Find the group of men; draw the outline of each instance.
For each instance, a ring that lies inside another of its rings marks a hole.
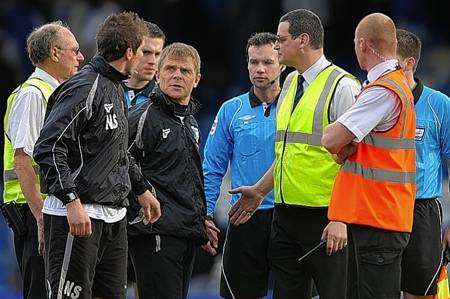
[[[413,33],[396,29],[390,17],[377,13],[362,18],[355,31],[355,50],[359,65],[369,74],[362,87],[355,77],[326,59],[323,47],[324,31],[319,17],[309,10],[299,9],[285,14],[280,20],[277,33],[256,33],[249,38],[246,49],[247,65],[252,86],[248,92],[226,101],[221,107],[213,123],[201,159],[199,127],[194,117],[200,106],[191,94],[201,79],[200,56],[195,48],[180,42],[164,46],[166,37],[158,26],[144,21],[134,13],[111,14],[99,27],[96,38],[98,54],[78,72],[78,66],[84,59],[76,39],[67,27],[60,22],[49,23],[34,30],[27,40],[28,56],[37,70],[9,96],[5,115],[4,186],[4,211],[13,229],[16,254],[23,281],[24,298],[125,298],[127,286],[127,263],[136,281],[138,298],[186,298],[197,248],[201,247],[213,256],[218,252],[219,231],[214,222],[214,212],[224,175],[230,167],[232,189],[230,224],[225,235],[220,293],[223,298],[261,298],[267,295],[270,271],[274,278],[274,298],[310,298],[314,284],[321,298],[399,298],[402,290],[405,298],[431,298],[437,291],[437,276],[450,233],[441,238],[441,211],[437,198],[442,196],[442,160],[450,159],[450,100],[445,95],[423,85],[414,75],[420,56],[421,42]],[[280,87],[280,77],[286,65],[294,68]]]

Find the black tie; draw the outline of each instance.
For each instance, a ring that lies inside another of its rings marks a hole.
[[[297,88],[294,100],[294,102],[292,110],[294,110],[297,104],[302,96],[304,92],[303,83],[305,80],[303,76],[301,75],[298,76]]]

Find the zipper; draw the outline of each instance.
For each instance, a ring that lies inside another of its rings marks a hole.
[[[188,151],[189,144],[188,146],[187,142],[192,142],[190,137],[187,134],[186,129],[186,125],[184,124],[185,116],[183,119],[176,117],[179,119],[183,129],[184,140],[185,144],[185,147]],[[191,166],[192,162],[190,156],[191,155],[186,155],[186,159],[188,164],[189,170],[189,177],[191,181],[191,185],[194,186],[194,181],[192,176],[193,170]],[[196,214],[199,215],[201,215],[200,214],[194,201],[192,201],[193,206]],[[194,195],[197,196],[199,195],[197,193],[194,187]],[[195,143],[194,146],[196,146]]]

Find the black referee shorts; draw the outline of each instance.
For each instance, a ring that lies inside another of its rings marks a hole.
[[[441,263],[441,253],[442,249],[441,236],[441,224],[442,216],[440,204],[437,199],[417,199],[415,203],[414,214],[413,227],[409,242],[403,254],[402,267],[402,291],[418,296],[433,295],[437,293],[437,281]]]
[[[90,299],[94,297],[113,299],[124,299],[126,296],[127,246],[126,218],[113,224],[91,218],[92,233],[91,237],[74,237],[68,233],[69,227],[65,216],[44,215],[45,235],[45,267],[47,283],[50,288],[47,295],[48,299]]]
[[[220,295],[225,298],[250,299],[260,298],[267,295],[269,274],[268,248],[272,221],[273,209],[256,211],[247,223],[237,226],[230,224],[228,228],[223,251],[223,260],[222,273],[220,287]]]

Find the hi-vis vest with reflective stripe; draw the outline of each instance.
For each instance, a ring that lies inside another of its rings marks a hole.
[[[407,84],[406,79],[402,70],[395,70],[381,77],[365,87],[376,86],[382,86],[394,92],[401,104],[401,111],[397,122],[394,127],[385,132],[371,132],[358,144],[356,153],[349,157],[342,166],[334,185],[328,215],[329,220],[340,221],[351,224],[365,225],[381,229],[402,232],[411,232],[412,227],[415,191],[415,146],[414,142],[415,132],[415,115],[412,94]]]
[[[3,178],[4,182],[3,199],[5,203],[11,202],[13,201],[20,204],[26,203],[25,198],[23,194],[16,174],[14,170],[14,152],[13,147],[9,138],[7,135],[6,130],[8,126],[8,120],[11,108],[16,96],[20,89],[30,86],[33,86],[40,90],[47,104],[48,99],[54,90],[54,89],[51,85],[40,79],[36,78],[30,78],[12,92],[7,101],[7,108],[4,119],[4,151],[3,155],[4,167],[4,171]],[[37,174],[37,166],[33,160],[32,163]],[[38,185],[38,176],[35,181]]]
[[[274,177],[275,204],[281,204],[314,207],[328,207],[330,199],[332,186],[339,168],[325,148],[321,144],[322,131],[329,123],[328,113],[330,102],[339,81],[342,77],[351,75],[334,65],[330,65],[319,73],[312,83],[305,91],[294,110],[292,110],[299,75],[297,71],[292,72],[287,78],[280,96],[281,104],[277,113],[276,137],[275,150],[276,157],[275,162]]]

